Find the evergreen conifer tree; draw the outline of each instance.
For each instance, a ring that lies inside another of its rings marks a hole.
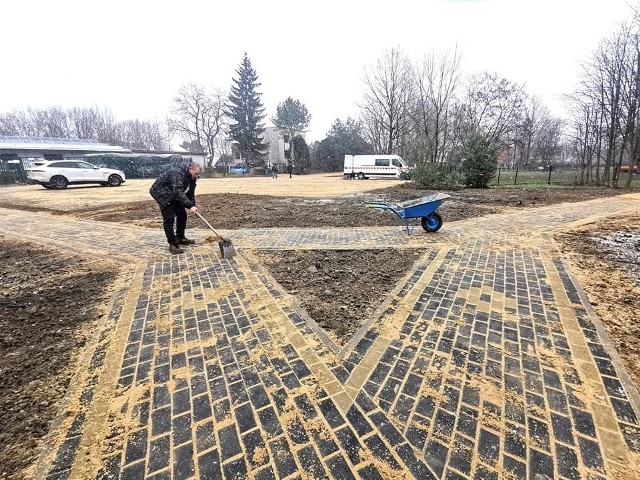
[[[261,94],[255,90],[261,85],[258,81],[258,77],[246,52],[242,61],[236,72],[238,78],[234,78],[229,97],[228,109],[231,122],[229,129],[230,136],[237,144],[243,159],[261,165],[269,145],[263,141],[265,128],[262,122],[266,116],[260,98]]]
[[[486,136],[479,133],[474,133],[467,138],[464,146],[460,154],[462,159],[461,170],[464,177],[464,181],[465,185],[475,188],[486,188],[490,180],[495,177],[498,167],[498,162],[499,146]]]

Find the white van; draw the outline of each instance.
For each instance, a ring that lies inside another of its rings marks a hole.
[[[360,179],[377,178],[390,178],[399,179],[402,172],[406,172],[410,169],[400,156],[396,155],[345,155],[344,164],[344,174],[345,178],[356,178]]]

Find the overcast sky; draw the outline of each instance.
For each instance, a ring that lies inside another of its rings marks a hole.
[[[398,46],[415,62],[431,51],[442,52],[459,47],[465,72],[489,71],[526,86],[527,93],[540,96],[555,114],[562,115],[561,95],[570,92],[575,84],[580,62],[627,17],[637,0],[323,0],[289,1],[271,0],[199,1],[93,0],[0,0],[2,51],[0,81],[0,112],[18,108],[58,106],[107,106],[119,120],[131,118],[164,120],[176,90],[188,81],[228,89],[246,50],[262,84],[260,90],[269,118],[275,114],[276,106],[290,95],[306,104],[312,117],[308,140],[322,140],[335,119],[358,115],[355,102],[362,96],[364,68],[370,66],[388,49]]]

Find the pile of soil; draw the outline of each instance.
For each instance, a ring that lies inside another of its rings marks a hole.
[[[110,296],[109,289],[117,272],[116,267],[101,260],[77,257],[17,240],[0,238],[0,379],[0,478],[19,479],[21,470],[32,462],[37,454],[36,446],[43,437],[72,376],[77,358]],[[272,274],[301,304],[312,317],[330,331],[341,344],[355,331],[410,268],[420,252],[413,250],[336,252],[315,251],[295,252],[261,252],[260,257]],[[626,270],[638,259],[630,254],[637,251],[636,236],[640,231],[639,218],[614,219],[557,236],[557,240],[568,257],[586,292],[606,326],[636,384],[640,386],[640,368],[636,360],[640,354],[637,314],[640,304],[637,272]],[[395,215],[368,208],[363,202],[381,200],[392,203],[424,196],[432,192],[402,187],[394,187],[347,198],[333,199],[283,198],[248,195],[202,195],[197,198],[201,211],[217,228],[355,226],[398,225]],[[516,208],[548,205],[626,193],[620,190],[559,188],[538,190],[517,189],[461,190],[447,192],[452,196],[439,209],[446,223]],[[152,201],[125,204],[118,208],[91,208],[71,213],[50,209],[54,213],[93,219],[161,228],[161,221],[157,205]],[[611,248],[596,239],[617,233],[633,234],[615,236],[622,248]],[[2,207],[42,210],[4,203]],[[189,226],[206,227],[191,218]]]

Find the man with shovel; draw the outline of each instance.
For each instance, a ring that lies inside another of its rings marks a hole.
[[[202,172],[202,167],[194,162],[187,165],[178,165],[164,172],[159,176],[150,189],[151,196],[157,201],[162,214],[164,231],[169,245],[169,249],[172,254],[184,253],[180,246],[195,244],[195,241],[185,237],[185,233],[187,221],[187,212],[194,215],[197,211],[195,197],[196,181]],[[174,234],[174,222],[176,225]]]

